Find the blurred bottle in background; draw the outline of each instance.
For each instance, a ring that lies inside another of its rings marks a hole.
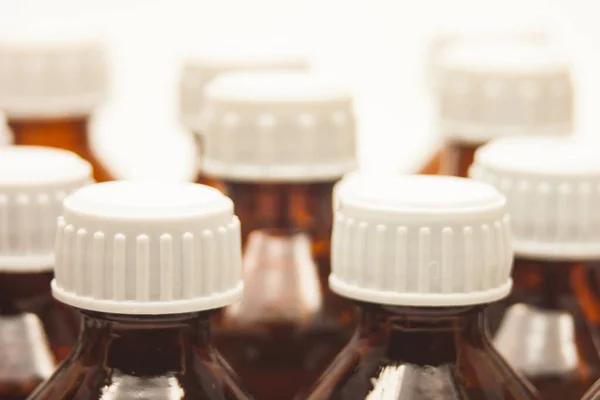
[[[438,121],[444,141],[441,157],[440,174],[466,176],[475,151],[479,146],[494,138],[505,136],[566,135],[573,132],[573,91],[568,61],[559,49],[553,45],[498,41],[465,44],[458,46],[449,46],[439,60]]]
[[[223,43],[217,48],[207,48],[187,55],[183,65],[179,83],[179,100],[180,120],[183,126],[193,134],[197,149],[197,166],[201,166],[201,159],[204,148],[204,136],[202,128],[203,114],[205,105],[204,96],[204,90],[207,85],[220,74],[225,72],[244,71],[277,70],[302,70],[308,68],[308,63],[305,57],[299,52],[291,52],[289,48],[276,43],[233,41]],[[195,181],[214,186],[214,182],[207,180],[199,171]]]
[[[91,166],[75,154],[61,150],[30,146],[7,146],[0,148],[0,399],[5,400],[25,399],[37,385],[52,373],[57,363],[65,359],[76,339],[79,331],[79,320],[74,309],[57,302],[52,296],[50,286],[53,276],[56,221],[62,210],[62,199],[72,191],[91,182]]]
[[[425,54],[425,68],[427,72],[427,84],[432,100],[432,111],[438,121],[435,125],[443,125],[440,107],[440,98],[443,94],[444,70],[444,60],[448,53],[452,54],[452,48],[487,48],[517,46],[540,46],[543,54],[543,47],[563,45],[564,37],[560,24],[552,13],[552,8],[535,0],[521,1],[510,1],[465,2],[462,7],[455,7],[455,10],[450,9],[438,20],[433,19],[434,29],[430,36]],[[442,162],[443,154],[442,149],[445,145],[441,144],[431,150],[417,172],[427,174],[435,174],[440,172]],[[469,84],[475,86],[485,84],[471,79]],[[469,8],[469,16],[465,17],[463,10],[465,6]],[[498,73],[506,62],[500,59]],[[442,141],[446,139],[447,132],[442,130]],[[507,77],[498,76],[499,80],[506,82]],[[486,57],[491,50],[486,50],[481,56]],[[475,53],[472,57],[473,62],[478,62]],[[475,144],[472,138],[468,144]]]
[[[470,174],[472,178],[492,184],[506,196],[513,232],[515,259],[513,271],[513,291],[506,301],[489,308],[490,325],[495,334],[494,343],[507,361],[531,380],[541,393],[543,399],[553,400],[578,399],[600,376],[600,294],[597,284],[600,271],[600,192],[600,161],[594,148],[569,138],[505,138],[490,142],[475,153],[475,161]]]
[[[94,179],[99,182],[113,179],[111,174],[94,153],[89,140],[88,125],[91,114],[104,100],[107,87],[107,67],[103,45],[101,41],[83,31],[80,26],[69,28],[60,24],[49,17],[47,21],[34,20],[17,24],[6,24],[0,30],[0,111],[6,114],[8,126],[12,129],[14,145],[35,145],[61,148],[74,152],[91,163],[93,167]]]
[[[555,22],[546,14],[547,9],[542,9],[530,1],[491,1],[477,5],[480,9],[471,6],[471,16],[466,20],[462,14],[459,19],[457,15],[446,15],[435,29],[429,41],[426,59],[428,71],[428,86],[434,93],[438,90],[443,67],[441,63],[445,51],[452,47],[473,44],[485,45],[494,43],[544,45],[556,44],[562,39]]]
[[[355,123],[351,96],[346,90],[301,72],[248,72],[221,76],[206,89],[204,132],[206,139],[201,172],[216,182],[234,202],[242,226],[243,262],[245,292],[241,300],[225,310],[215,330],[218,347],[252,394],[261,399],[290,399],[299,390],[311,384],[322,370],[349,339],[353,328],[354,308],[345,300],[332,294],[327,284],[330,267],[330,241],[332,225],[332,188],[343,174],[355,168]]]

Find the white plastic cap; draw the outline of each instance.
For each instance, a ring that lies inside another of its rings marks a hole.
[[[204,108],[204,90],[207,84],[221,73],[239,71],[276,70],[302,70],[307,68],[308,64],[305,56],[299,52],[290,51],[290,47],[279,43],[246,41],[237,41],[221,44],[216,48],[205,48],[201,51],[189,54],[184,63],[179,84],[180,106],[180,117],[183,125],[195,132],[200,130],[200,116]]]
[[[537,258],[570,260],[575,259],[599,259],[600,253],[600,160],[596,146],[568,138],[547,138],[507,138],[495,140],[479,149],[475,155],[475,161],[469,172],[472,178],[492,184],[507,197],[507,209],[511,216],[515,251],[516,255]]]
[[[439,115],[442,133],[447,137],[460,142],[484,143],[496,137],[520,135],[566,135],[573,132],[573,91],[568,61],[557,47],[551,45],[498,41],[449,47],[440,60]]]
[[[379,179],[354,174],[341,181],[336,188],[336,206],[332,245],[332,273],[329,279],[331,289],[342,296],[366,302],[394,305],[417,306],[451,306],[481,304],[496,301],[508,295],[512,285],[511,277],[512,253],[510,232],[504,197],[491,186],[463,178],[428,176],[392,176]]]
[[[59,117],[89,114],[104,100],[107,88],[107,66],[103,45],[99,39],[91,33],[87,34],[81,26],[52,23],[47,20],[35,21],[10,24],[0,28],[0,110],[4,111],[9,118],[38,118]]]
[[[444,52],[452,46],[458,46],[466,44],[494,45],[504,42],[511,42],[535,44],[552,44],[558,37],[554,24],[540,17],[537,9],[530,13],[523,12],[523,3],[519,2],[513,7],[507,7],[506,1],[498,4],[498,7],[494,8],[491,3],[480,5],[484,9],[478,11],[471,8],[470,12],[471,18],[467,21],[463,18],[455,18],[446,16],[434,32],[428,47],[427,61],[430,72],[429,76],[431,85],[435,91],[439,87],[440,59]]]
[[[90,164],[71,152],[50,148],[30,146],[0,146],[0,271],[22,272],[51,271],[54,264],[54,241],[56,229],[56,220],[62,210],[62,201],[68,194],[92,181]]]
[[[204,117],[203,131],[206,139],[202,170],[209,175],[234,180],[294,181],[338,179],[356,166],[355,127],[352,97],[346,89],[306,73],[298,72],[248,72],[223,75],[215,80],[206,90],[207,105]]]
[[[79,190],[65,200],[63,217],[59,220],[57,237],[55,279],[52,284],[53,293],[58,300],[78,308],[118,314],[170,314],[192,312],[222,307],[234,303],[242,294],[240,223],[234,214],[232,201],[215,189],[190,183],[148,183],[123,181],[97,184]]]

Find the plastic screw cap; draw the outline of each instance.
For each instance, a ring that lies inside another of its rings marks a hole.
[[[387,176],[378,180],[353,174],[339,183],[336,190],[335,222],[332,241],[332,273],[329,279],[331,289],[342,296],[366,302],[394,305],[417,306],[452,306],[478,304],[496,301],[508,295],[512,285],[511,277],[512,255],[510,229],[503,196],[492,186],[463,178],[427,176]]]
[[[98,184],[81,189],[65,199],[63,216],[58,223],[55,278],[52,284],[54,296],[59,300],[78,308],[117,314],[170,314],[192,312],[223,307],[232,303],[242,294],[240,224],[233,212],[233,202],[215,189],[190,183],[148,183],[123,181]]]
[[[204,116],[205,149],[202,168],[207,175],[236,180],[290,181],[307,181],[337,179],[356,166],[356,135],[352,96],[345,88],[303,72],[247,72],[222,75],[209,85],[206,91],[207,105]]]
[[[10,118],[40,118],[74,116],[90,114],[105,99],[108,83],[108,69],[103,42],[90,32],[86,32],[85,27],[59,24],[49,20],[40,20],[34,22],[18,24],[14,23],[5,25],[0,28],[0,109]]]
[[[205,88],[214,78],[223,73],[239,71],[280,70],[303,70],[308,68],[308,63],[305,56],[299,52],[290,51],[290,45],[283,46],[279,43],[244,41],[234,41],[234,42],[219,44],[218,48],[211,49],[205,48],[201,51],[191,52],[187,55],[183,65],[179,86],[180,108],[180,117],[183,125],[193,131],[200,133],[201,126],[200,115],[204,109],[205,104],[204,93]]]
[[[568,61],[558,48],[552,45],[500,41],[496,42],[450,46],[440,60],[439,119],[443,135],[453,140],[479,144],[500,136],[531,135],[567,135],[573,132],[573,91]]]
[[[512,219],[515,253],[520,256],[537,258],[570,260],[585,259],[598,259],[600,254],[600,162],[596,147],[574,138],[518,138],[514,137],[495,140],[477,150],[474,163],[470,170],[470,176],[474,179],[492,184],[506,196],[508,209]]]
[[[496,7],[482,4],[483,9],[478,11],[472,9],[473,15],[468,24],[453,18],[446,18],[434,33],[429,44],[427,58],[430,73],[429,77],[434,91],[438,89],[438,79],[440,57],[452,46],[468,44],[494,45],[498,42],[512,42],[545,45],[556,41],[557,33],[553,24],[540,16],[536,9],[531,12],[524,12],[522,2],[516,2],[513,7],[503,2]]]
[[[0,150],[0,271],[27,272],[52,270],[54,263],[54,242],[56,230],[56,220],[62,211],[62,201],[70,193],[79,188],[92,182],[90,164],[71,152],[50,148],[30,146],[2,146]]]

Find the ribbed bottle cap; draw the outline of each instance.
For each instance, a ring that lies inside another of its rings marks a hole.
[[[427,176],[391,176],[375,179],[352,175],[337,185],[335,219],[332,242],[332,273],[329,280],[332,290],[342,296],[373,303],[413,306],[452,306],[489,303],[505,297],[511,289],[512,254],[509,225],[502,195],[491,186],[463,178]]]
[[[336,179],[356,167],[355,144],[355,123],[351,96],[348,90],[303,72],[248,72],[223,75],[215,80],[206,90],[207,104],[203,126],[206,142],[205,152],[203,156],[203,169],[208,175],[237,180],[298,181]]]
[[[460,46],[450,46],[440,60],[439,117],[442,131],[445,136],[458,141],[476,143],[483,143],[500,136],[528,135],[569,135],[573,129],[573,91],[567,58],[553,45],[499,41],[492,43],[467,44]]]
[[[515,253],[520,256],[539,257],[550,259],[596,259],[600,257],[600,166],[597,148],[574,138],[508,138],[498,139],[480,148],[476,153],[474,163],[470,170],[470,177],[493,185],[506,196],[513,229]]]
[[[120,314],[173,314],[218,308],[233,303],[242,294],[240,228],[239,219],[233,215],[233,202],[215,189],[190,183],[159,183],[109,182],[86,187],[76,192],[65,200],[63,217],[59,220],[57,237],[55,279],[52,286],[55,297],[59,300],[78,308]]]
[[[56,229],[56,220],[62,210],[62,201],[71,192],[91,182],[91,165],[71,152],[57,149],[29,146],[0,146],[0,271],[27,272],[52,270],[54,263],[54,241]]]
[[[88,114],[104,100],[107,88],[107,68],[103,45],[95,36],[85,34],[81,26],[58,25],[41,20],[36,22],[5,25],[0,30],[0,110],[4,111],[10,118],[35,118],[58,117]]]
[[[453,46],[476,44],[484,46],[492,46],[519,43],[538,45],[547,45],[553,43],[557,35],[553,26],[550,22],[538,19],[539,13],[535,12],[531,15],[523,15],[521,3],[517,12],[513,10],[509,15],[499,15],[498,12],[506,11],[506,3],[499,4],[501,8],[491,11],[487,6],[484,14],[472,19],[469,24],[459,23],[456,19],[448,18],[444,21],[447,25],[439,27],[435,32],[428,47],[427,59],[430,71],[429,75],[431,86],[436,92],[439,87],[439,77],[442,67],[440,61],[444,53]]]
[[[180,106],[180,117],[184,126],[196,132],[200,130],[200,116],[204,107],[204,90],[207,84],[220,74],[226,72],[268,70],[303,70],[309,66],[305,56],[299,52],[290,51],[289,45],[284,46],[280,43],[244,41],[236,41],[228,43],[221,44],[216,48],[206,48],[201,51],[188,54],[184,63],[179,84]]]

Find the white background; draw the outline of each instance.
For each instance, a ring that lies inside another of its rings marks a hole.
[[[93,124],[93,143],[100,156],[120,177],[146,179],[188,179],[193,163],[193,148],[191,138],[178,124],[176,86],[182,58],[189,49],[241,36],[245,38],[284,38],[308,53],[316,71],[335,75],[349,85],[355,93],[360,133],[360,161],[363,167],[374,169],[411,169],[427,156],[437,141],[432,103],[427,87],[427,44],[436,30],[447,26],[466,27],[529,19],[551,25],[572,56],[577,93],[577,132],[591,139],[598,136],[600,110],[600,24],[597,19],[600,6],[596,0],[523,0],[519,1],[463,0],[185,0],[106,0],[102,1],[30,0],[0,0],[0,24],[40,17],[66,23],[76,21],[100,30],[109,45],[112,79],[109,103],[98,112]]]

